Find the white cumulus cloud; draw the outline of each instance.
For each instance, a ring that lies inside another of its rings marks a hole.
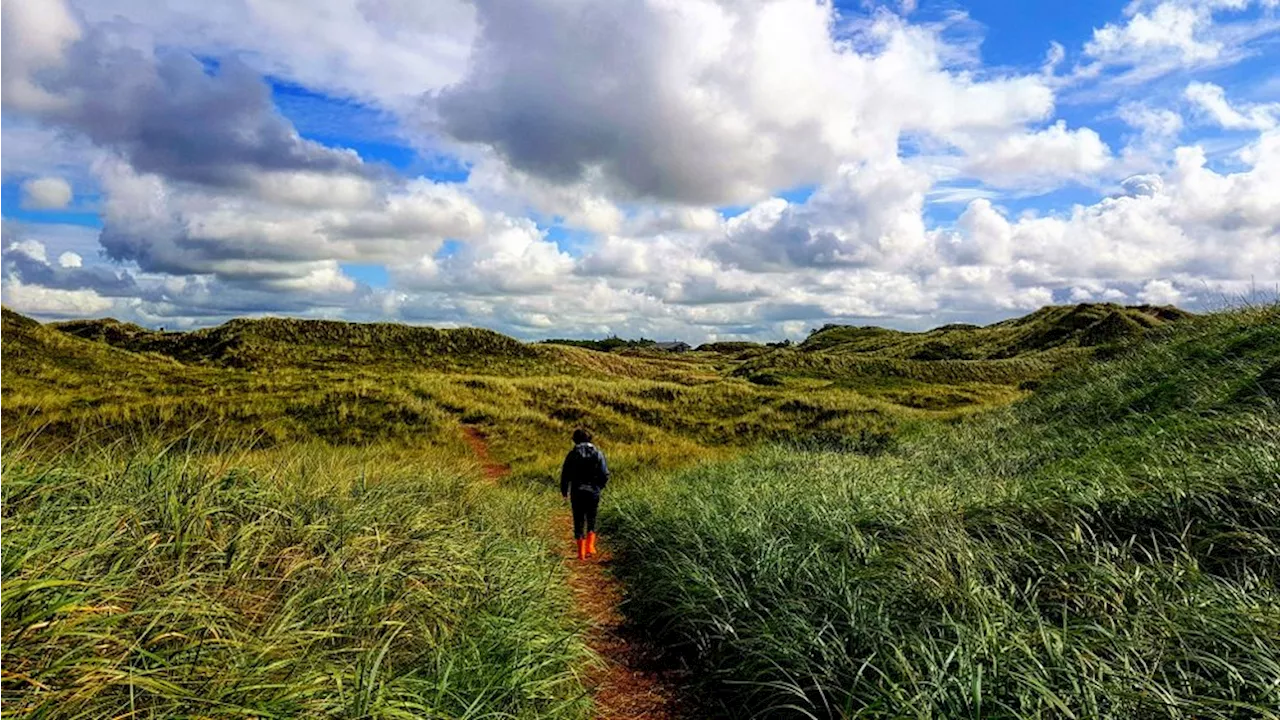
[[[896,155],[899,133],[912,130],[948,137],[965,132],[997,130],[1044,118],[1052,110],[1053,94],[1037,74],[980,80],[944,67],[948,49],[935,32],[905,24],[898,16],[882,13],[864,27],[860,46],[834,38],[835,11],[829,3],[797,0],[726,4],[703,0],[677,2],[634,0],[612,3],[485,0],[477,4],[482,30],[467,77],[431,99],[438,131],[466,143],[491,149],[520,171],[566,185],[597,176],[609,194],[693,204],[753,201],[778,189],[828,179],[843,161],[879,160]]]
[[[56,177],[42,177],[28,180],[22,184],[22,206],[29,209],[46,210],[62,209],[69,205],[73,196],[72,188],[66,180]]]
[[[1006,136],[990,146],[979,148],[970,153],[965,169],[967,174],[981,179],[996,187],[1035,188],[1052,187],[1065,180],[1085,181],[1106,169],[1112,160],[1110,149],[1094,130],[1087,128],[1068,130],[1065,121],[1060,121],[1041,131]]]
[[[1199,82],[1192,82],[1185,88],[1184,95],[1207,118],[1223,128],[1233,130],[1266,130],[1274,128],[1280,123],[1280,103],[1246,105],[1235,107],[1227,101],[1225,90],[1220,86],[1211,83]]]
[[[35,79],[38,73],[59,69],[65,65],[65,49],[82,36],[82,30],[65,4],[57,0],[31,0],[24,2],[5,2],[2,7],[3,56],[0,62],[3,90],[3,103],[9,110],[54,110],[64,105],[66,100],[47,90]]]

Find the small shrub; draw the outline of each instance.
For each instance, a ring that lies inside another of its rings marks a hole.
[[[746,375],[746,378],[750,383],[761,386],[770,387],[777,387],[783,385],[784,381],[780,375],[768,372],[757,372]]]

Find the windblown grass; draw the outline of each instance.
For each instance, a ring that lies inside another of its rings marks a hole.
[[[1210,316],[1164,331],[1160,340],[1055,379],[1040,394],[1010,409],[950,426],[922,425],[896,445],[850,454],[774,447],[726,464],[705,464],[667,482],[621,483],[605,520],[629,594],[626,613],[647,631],[684,655],[713,705],[726,715],[793,717],[1280,718],[1280,309],[1271,307]]]
[[[821,349],[717,347],[675,356],[520,343],[495,333],[287,320],[238,321],[195,333],[167,333],[96,321],[51,327],[3,312],[3,640],[5,713],[36,717],[156,716],[550,718],[589,714],[577,671],[587,655],[569,615],[562,570],[543,535],[554,494],[547,493],[573,426],[594,428],[608,453],[624,503],[607,520],[617,532],[633,617],[687,655],[724,709],[783,715],[1090,717],[1256,716],[1277,703],[1277,384],[1275,310],[1204,319],[1131,356],[1111,340],[1132,336],[1129,314],[1113,322],[1088,308],[1053,309],[970,338],[965,328],[899,338],[874,351],[860,345],[865,329],[829,331]],[[500,486],[482,485],[460,442],[460,425],[479,426],[514,474]],[[1122,356],[1099,370],[1081,369],[1029,404],[974,422],[965,418],[1027,396],[1027,387],[1096,352]],[[668,478],[698,460],[721,462],[761,443],[773,448]]]
[[[206,453],[180,447],[86,452],[54,460],[11,446],[5,449],[3,561],[3,642],[5,715],[54,718],[129,717],[580,718],[589,710],[579,676],[587,655],[570,621],[562,568],[540,533],[548,507],[545,493],[474,484],[475,467],[443,452],[409,454],[300,445],[279,451]]]

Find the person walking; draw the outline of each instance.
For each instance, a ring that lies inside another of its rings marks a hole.
[[[600,497],[609,479],[610,475],[604,455],[592,442],[592,434],[587,429],[577,428],[572,435],[574,446],[567,455],[562,466],[560,489],[562,496],[570,501],[572,509],[577,556],[580,561],[595,554],[596,533],[595,528]]]

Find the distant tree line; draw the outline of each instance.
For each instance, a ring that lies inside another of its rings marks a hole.
[[[642,348],[650,348],[657,345],[656,341],[642,337],[634,340],[620,338],[614,334],[601,340],[581,339],[548,339],[541,342],[545,344],[559,344],[586,348],[606,352],[625,349]]]
[[[583,339],[542,339],[541,344],[558,344],[586,348],[606,352],[630,349],[655,349],[681,351],[695,349],[686,344],[678,341],[664,343],[642,337],[638,339],[625,339],[612,335],[601,340]],[[759,347],[780,348],[792,347],[792,342],[789,338],[778,342],[772,342],[764,344],[742,341],[727,341],[707,343],[697,346],[696,350],[715,352],[737,352]]]

